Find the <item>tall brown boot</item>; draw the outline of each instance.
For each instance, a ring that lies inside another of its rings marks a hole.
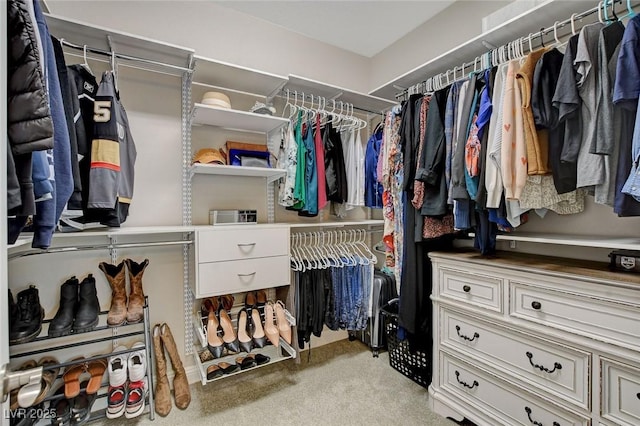
[[[147,258],[142,263],[137,263],[130,259],[126,259],[125,261],[129,273],[130,289],[129,299],[126,318],[128,323],[135,323],[143,320],[143,309],[145,301],[142,285],[142,278],[144,271],[150,262]]]
[[[156,364],[156,385],[154,397],[155,397],[155,411],[161,416],[167,416],[171,410],[172,406],[171,399],[170,387],[167,376],[167,369],[166,360],[164,352],[164,347],[161,338],[161,325],[154,325],[153,332],[153,341]]]
[[[189,406],[191,399],[190,391],[186,373],[181,360],[173,337],[169,327],[166,323],[162,324],[160,333],[164,347],[169,355],[170,360],[175,374],[173,382],[175,402],[176,406],[180,409],[185,409]]]
[[[112,289],[112,296],[110,309],[107,318],[107,324],[110,326],[118,326],[122,325],[126,322],[127,314],[127,301],[124,262],[122,262],[118,265],[113,265],[102,261],[99,265],[99,269],[103,271]]]

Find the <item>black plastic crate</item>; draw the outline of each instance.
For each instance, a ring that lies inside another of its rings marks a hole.
[[[400,340],[398,337],[398,299],[393,299],[381,309],[385,319],[385,328],[390,366],[415,382],[426,388],[431,383],[432,373],[431,355],[420,351],[411,351],[407,340]]]

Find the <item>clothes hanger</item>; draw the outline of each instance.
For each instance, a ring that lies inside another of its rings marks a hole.
[[[577,14],[578,13],[573,13],[570,18],[571,29],[572,35],[576,35],[577,34],[575,28],[575,18]]]
[[[611,0],[611,13],[612,11],[613,18],[612,22],[615,22],[619,20],[619,18],[616,13],[615,10],[615,0]]]
[[[601,8],[603,3],[603,1],[599,1],[597,6],[598,8],[598,19],[601,24],[604,24],[603,17],[603,13]]]
[[[633,9],[631,4],[631,0],[627,0],[626,2],[627,8],[628,14],[627,12],[627,17],[631,17],[635,16],[635,13]]]
[[[358,230],[357,230],[359,238],[358,240],[358,244],[362,247],[365,252],[365,256],[369,259],[371,264],[377,264],[378,259],[376,255],[374,254],[366,243],[366,231],[364,230],[360,229]]]
[[[560,45],[561,43],[559,39],[558,40],[557,29],[557,25],[560,23],[557,21],[555,21],[553,27],[553,34],[556,45]]]
[[[80,65],[87,71],[91,74],[93,75],[93,73],[88,63],[87,58],[87,44],[83,45],[83,60],[84,62]],[[61,39],[61,43],[63,40],[65,39]]]

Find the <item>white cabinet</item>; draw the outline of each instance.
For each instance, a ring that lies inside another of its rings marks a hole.
[[[195,235],[195,273],[194,294],[197,299],[219,295],[238,293],[262,289],[286,286],[290,285],[289,236],[289,228],[285,225],[261,225],[216,226],[197,228]]]
[[[431,409],[447,416],[465,417],[479,425],[640,425],[640,420],[640,306],[640,275],[610,272],[605,263],[584,262],[539,256],[500,253],[496,258],[482,258],[474,252],[453,253],[429,253],[433,263],[434,341],[433,356],[434,362],[433,381],[429,389]]]

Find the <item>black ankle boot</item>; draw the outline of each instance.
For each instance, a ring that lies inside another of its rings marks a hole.
[[[18,312],[17,304],[16,304],[11,291],[9,288],[8,292],[9,306],[9,330],[13,329],[13,324],[17,318]]]
[[[82,282],[79,287],[78,298],[78,306],[73,327],[73,331],[76,333],[85,332],[93,330],[98,323],[98,315],[100,311],[100,305],[97,296],[95,279],[92,274],[89,274]]]
[[[49,337],[56,337],[68,335],[71,331],[78,304],[78,292],[79,282],[77,278],[74,276],[61,285],[60,292],[60,300],[59,309],[49,325],[48,332]]]
[[[44,311],[40,304],[38,289],[32,285],[29,288],[18,293],[17,298],[17,304],[16,315],[10,329],[10,343],[13,344],[25,343],[36,338],[40,332],[44,315]]]

